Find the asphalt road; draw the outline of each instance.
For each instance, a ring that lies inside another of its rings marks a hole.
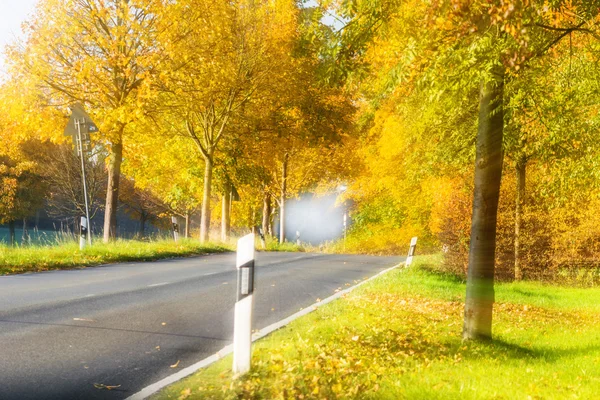
[[[122,399],[161,379],[214,353],[232,342],[236,279],[235,254],[220,254],[201,257],[147,263],[119,264],[72,271],[61,271],[0,277],[0,399]],[[400,262],[403,258],[295,253],[257,253],[254,327],[260,329],[280,320],[334,293],[336,289],[371,276]],[[119,387],[109,391],[101,385]]]

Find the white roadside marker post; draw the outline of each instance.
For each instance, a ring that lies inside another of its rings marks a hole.
[[[87,218],[85,217],[81,217],[80,226],[80,250],[84,249],[86,245],[86,240],[88,231],[88,227]]]
[[[253,296],[254,286],[255,248],[255,238],[254,234],[250,234],[238,240],[236,266],[238,271],[237,300],[235,306],[234,334],[233,353],[233,373],[241,375],[249,371],[251,363],[252,321]]]
[[[405,264],[406,267],[410,266],[412,263],[413,258],[415,253],[417,242],[418,237],[413,237],[411,240],[408,255]]]
[[[177,222],[177,218],[176,216],[172,216],[172,224],[174,239],[175,243],[178,243],[179,235],[179,227]]]

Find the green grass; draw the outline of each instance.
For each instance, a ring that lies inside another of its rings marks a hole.
[[[487,342],[461,342],[462,317],[465,286],[461,279],[432,271],[441,260],[439,256],[423,256],[408,270],[395,270],[365,285],[344,298],[325,306],[254,344],[253,371],[240,379],[232,379],[230,356],[156,395],[159,399],[337,399],[562,399],[569,398],[594,399],[600,392],[600,290],[550,286],[531,282],[498,284],[494,318],[494,340]]]
[[[78,243],[67,241],[51,246],[25,246],[13,248],[0,244],[0,275],[14,274],[28,272],[35,272],[60,269],[71,269],[109,263],[140,261],[147,261],[177,257],[189,256],[233,250],[231,246],[220,244],[201,244],[194,240],[180,240],[177,245],[171,240],[164,239],[146,242],[134,240],[119,240],[105,245],[97,239],[93,246],[80,251]]]
[[[286,241],[283,243],[279,243],[278,237],[266,237],[266,247],[265,251],[286,252],[304,252],[308,250],[304,246],[296,244],[295,242]],[[257,238],[257,249],[262,249],[260,241]]]

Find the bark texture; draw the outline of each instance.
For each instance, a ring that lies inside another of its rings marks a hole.
[[[497,217],[503,159],[502,143],[503,139],[503,102],[504,80],[503,72],[499,70],[494,73],[494,78],[481,84],[478,131],[477,135],[473,211],[472,220],[463,333],[463,339],[490,339],[492,334],[492,310],[495,299],[494,285],[495,254]]]
[[[230,227],[231,195],[232,190],[230,182],[226,182],[222,199],[222,210],[221,233],[221,240],[224,242],[228,241],[230,236]]]
[[[185,237],[186,239],[190,237],[190,216],[189,212],[185,214]]]
[[[103,237],[104,244],[117,237],[117,214],[119,191],[119,185],[120,181],[123,147],[121,142],[112,144],[108,162],[108,179],[106,197],[105,213]]]
[[[209,236],[211,217],[210,201],[211,197],[211,192],[213,169],[213,164],[212,159],[206,157],[205,162],[204,187],[203,190],[203,198],[201,214],[200,239],[200,243],[204,243],[209,240]]]
[[[262,231],[265,236],[270,235],[271,231],[270,225],[271,205],[271,196],[269,193],[265,192],[263,200],[262,226]]]
[[[145,213],[140,213],[139,221],[140,225],[139,229],[138,234],[140,238],[144,238],[145,236],[145,228],[148,217]]]
[[[515,257],[514,268],[514,276],[515,280],[520,280],[523,278],[521,262],[521,256],[520,252],[523,211],[523,206],[525,205],[526,189],[526,158],[520,158],[516,164],[516,175],[517,179],[515,213],[515,223],[514,246]]]
[[[285,206],[287,194],[287,182],[288,164],[288,160],[289,156],[286,152],[282,164],[282,180],[281,187],[280,210],[280,235],[279,242],[284,243],[286,239],[285,234]]]
[[[15,246],[16,242],[15,223],[16,222],[11,220],[8,224],[9,226],[9,240],[10,246]]]

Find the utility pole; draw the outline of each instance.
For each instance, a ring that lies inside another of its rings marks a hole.
[[[85,217],[86,223],[81,225],[87,228],[86,232],[88,246],[92,246],[91,231],[91,225],[89,211],[89,206],[87,184],[85,164],[84,153],[84,141],[89,142],[90,138],[89,134],[93,132],[98,132],[98,128],[84,110],[82,105],[77,103],[71,107],[71,116],[64,133],[67,136],[72,136],[76,149],[81,161],[82,174],[83,192],[85,207]]]
[[[86,216],[87,238],[88,245],[91,246],[92,245],[91,236],[91,229],[89,213],[89,209],[87,189],[87,184],[85,164],[83,148],[83,140],[81,132],[81,127],[82,123],[85,124],[85,119],[81,120],[75,118],[75,124],[77,131],[77,136],[78,148],[81,161],[82,174],[83,188],[85,207]]]

